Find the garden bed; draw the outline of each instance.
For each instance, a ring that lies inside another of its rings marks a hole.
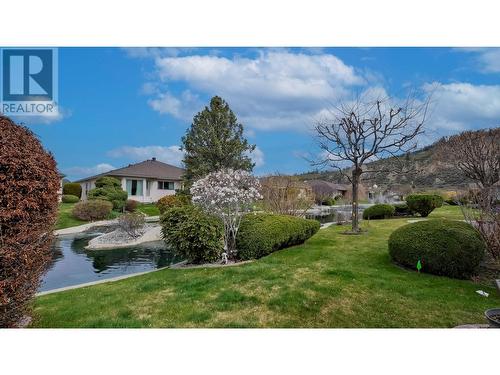
[[[319,232],[304,244],[280,251],[240,267],[211,267],[168,269],[125,280],[43,296],[36,299],[33,326],[38,327],[356,327],[453,327],[465,324],[485,324],[484,310],[500,305],[500,299],[491,284],[481,285],[465,280],[459,280],[402,270],[391,262],[387,249],[387,240],[391,232],[407,223],[405,219],[371,221],[369,234],[361,236],[341,236],[342,227],[332,226]],[[457,213],[438,210],[433,215],[454,217]],[[479,288],[491,294],[489,298],[484,298],[475,292]]]

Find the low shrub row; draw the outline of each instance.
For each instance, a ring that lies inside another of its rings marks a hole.
[[[72,213],[73,216],[81,220],[89,221],[100,220],[107,218],[111,212],[113,208],[112,202],[107,201],[98,199],[94,199],[77,203],[74,207]]]
[[[417,262],[421,262],[422,267],[421,271],[438,275],[443,275],[455,278],[468,278],[474,274],[485,253],[485,244],[477,230],[467,223],[448,220],[428,220],[406,225],[394,231],[389,238],[389,252],[392,259],[397,263],[415,269]]]
[[[170,208],[175,207],[181,207],[190,204],[190,198],[188,195],[184,194],[177,194],[173,195],[168,195],[163,197],[158,200],[156,204],[161,214],[163,213]]]
[[[411,211],[409,209],[408,205],[405,203],[401,203],[399,204],[395,204],[394,207],[395,211],[394,215],[397,216],[407,216],[411,215]]]
[[[72,195],[78,197],[80,200],[82,192],[82,188],[80,184],[78,183],[74,183],[68,182],[63,185],[63,195]]]
[[[389,218],[393,216],[395,211],[395,207],[391,205],[387,204],[376,204],[372,206],[367,208],[363,211],[363,219],[384,219]]]
[[[363,219],[386,219],[394,216],[410,216],[418,213],[421,217],[426,217],[436,208],[441,207],[443,203],[443,199],[441,196],[432,194],[414,194],[407,196],[406,203],[402,203],[393,205],[385,204],[376,204],[368,208],[363,211]]]
[[[64,196],[63,194],[61,199],[63,203],[75,203],[79,202],[80,198],[78,196],[74,195],[65,194]]]
[[[320,227],[319,221],[311,220],[285,215],[261,214],[248,214],[242,220],[240,228],[236,240],[236,245],[238,253],[238,257],[243,260],[260,258],[282,248],[302,243],[316,233]]]

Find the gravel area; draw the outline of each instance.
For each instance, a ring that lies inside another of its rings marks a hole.
[[[136,238],[131,236],[120,228],[118,228],[108,233],[103,234],[89,241],[89,242],[85,249],[112,249],[122,247],[128,247],[147,242],[156,241],[161,240],[161,228],[158,224],[146,223]]]

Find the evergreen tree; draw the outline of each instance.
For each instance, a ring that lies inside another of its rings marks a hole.
[[[239,122],[227,103],[221,97],[215,96],[210,100],[210,106],[205,108],[194,117],[192,124],[182,139],[185,155],[183,160],[186,171],[184,177],[188,184],[197,179],[203,177],[212,172],[224,169],[228,169],[252,171],[254,164],[248,154],[255,149],[255,145],[250,145],[243,136],[243,125]]]

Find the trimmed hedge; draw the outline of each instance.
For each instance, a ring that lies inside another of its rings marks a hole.
[[[161,213],[163,213],[167,210],[174,207],[180,207],[191,204],[189,195],[181,194],[176,194],[174,195],[167,195],[159,199],[156,204],[160,212]]]
[[[407,216],[411,215],[411,211],[409,209],[408,205],[405,203],[399,203],[401,204],[396,204],[394,205],[395,211],[395,216]]]
[[[127,192],[122,189],[120,181],[116,178],[107,176],[104,176],[97,179],[95,183],[96,188],[89,191],[88,196],[88,200],[105,200],[111,202],[114,210],[120,211],[124,209],[128,196]]]
[[[418,261],[421,260],[422,272],[464,279],[472,276],[484,256],[486,247],[480,235],[472,226],[467,223],[442,219],[436,220],[423,221],[403,226],[392,233],[389,239],[389,252],[392,259],[397,263],[415,269]]]
[[[320,227],[320,223],[315,220],[304,219],[286,215],[260,214],[247,214],[242,220],[236,239],[237,257],[243,260],[256,259],[265,256],[277,250],[302,243],[316,233]]]
[[[82,188],[80,184],[78,183],[73,183],[69,182],[63,185],[63,194],[66,195],[70,195],[77,196],[80,200],[82,192]]]
[[[395,210],[394,206],[387,204],[376,204],[372,206],[367,208],[363,211],[363,219],[384,219],[392,217],[394,214]]]
[[[62,195],[62,197],[61,199],[63,203],[76,203],[80,200],[78,196],[72,195]]]
[[[419,213],[422,217],[426,217],[436,208],[441,207],[443,203],[443,199],[441,196],[433,194],[413,194],[406,197],[406,201],[410,211],[414,213]]]
[[[218,219],[205,213],[198,207],[191,205],[187,205],[179,207],[173,207],[165,211],[161,216],[162,234],[165,242],[170,247],[179,255],[185,258],[191,263],[199,263],[214,262],[221,259],[221,255],[224,247],[223,238],[224,232],[222,222]]]
[[[111,202],[98,199],[93,200],[85,201],[76,204],[73,209],[72,214],[75,217],[79,219],[89,221],[105,219],[111,213],[113,206]]]
[[[126,201],[125,206],[125,211],[130,212],[135,212],[138,206],[139,202],[135,200],[130,200],[130,199]]]

